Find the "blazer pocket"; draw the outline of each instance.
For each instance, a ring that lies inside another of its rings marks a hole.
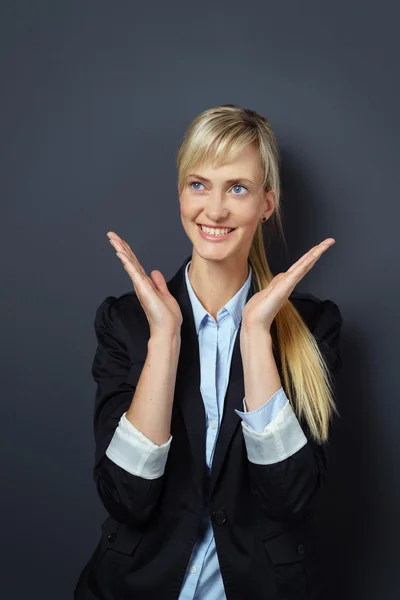
[[[102,590],[103,595],[106,589],[109,594],[116,594],[123,582],[124,577],[131,569],[133,564],[135,552],[143,536],[143,532],[135,528],[130,527],[125,524],[115,521],[112,517],[108,517],[102,526],[102,536],[99,544],[98,553],[98,557],[95,566],[95,587]]]
[[[311,549],[306,539],[300,534],[291,531],[280,533],[272,537],[263,540],[263,544],[271,564],[272,570],[275,576],[276,584],[279,592],[285,600],[310,600],[315,597],[311,595],[312,587],[310,587],[307,575],[306,562],[311,559]]]

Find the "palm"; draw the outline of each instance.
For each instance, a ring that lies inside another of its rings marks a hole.
[[[165,281],[164,277],[159,270],[153,270],[150,275],[151,275],[151,280],[155,286],[155,291],[159,297],[164,303],[167,309],[176,320],[178,322],[182,323],[182,315],[180,307],[176,299],[169,291],[166,285],[163,287]]]

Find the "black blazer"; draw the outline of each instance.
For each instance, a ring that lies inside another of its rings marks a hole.
[[[223,582],[228,600],[321,600],[313,526],[313,509],[326,469],[326,446],[314,443],[305,422],[300,423],[309,442],[292,456],[276,464],[262,465],[251,463],[247,457],[240,418],[233,409],[243,409],[244,383],[240,347],[240,328],[236,336],[222,420],[210,476],[205,462],[205,412],[200,390],[200,359],[192,309],[186,286],[184,271],[190,255],[167,285],[179,304],[183,315],[180,356],[177,372],[171,427],[172,440],[164,475],[151,481],[130,474],[110,460],[105,453],[120,418],[129,406],[146,358],[150,331],[145,314],[134,291],[116,298],[109,295],[100,305],[95,315],[95,327],[98,343],[92,367],[93,376],[97,383],[94,414],[95,449],[94,478],[100,498],[109,516],[102,525],[102,534],[97,546],[80,575],[74,593],[74,600],[177,600],[197,534],[201,516],[204,510],[211,516]],[[322,301],[312,295],[294,291],[290,298],[316,339],[332,373],[340,367],[339,336],[342,319],[337,305],[329,300]],[[257,291],[253,277],[247,300]],[[276,352],[275,359],[283,382],[279,357]],[[276,344],[276,332],[274,324],[270,332]]]

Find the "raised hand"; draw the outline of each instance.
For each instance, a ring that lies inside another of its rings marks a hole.
[[[274,318],[297,284],[314,265],[320,257],[329,247],[335,243],[334,238],[327,238],[318,245],[313,247],[296,262],[286,271],[275,276],[266,288],[253,295],[246,304],[242,312],[242,325],[243,329],[256,328],[262,328],[269,332]]]
[[[182,314],[178,303],[174,297],[170,294],[164,277],[159,270],[153,270],[149,278],[136,256],[128,244],[114,232],[110,231],[107,235],[130,278],[134,286],[134,289],[148,320],[150,328],[151,335],[162,333],[169,334],[179,332],[183,321]]]

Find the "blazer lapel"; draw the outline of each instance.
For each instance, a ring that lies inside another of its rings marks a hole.
[[[236,414],[234,408],[243,412],[244,384],[243,369],[240,348],[240,337],[241,323],[238,329],[234,344],[222,419],[214,453],[209,482],[204,480],[208,473],[206,462],[206,415],[200,388],[200,361],[198,340],[195,327],[192,307],[187,290],[185,278],[185,268],[191,257],[189,256],[175,275],[168,283],[169,292],[177,299],[182,312],[183,320],[181,331],[181,347],[176,379],[174,409],[180,410],[187,430],[194,466],[194,482],[198,491],[202,495],[204,489],[208,489],[208,493],[210,498],[218,480],[232,439],[241,422],[241,418]],[[253,275],[246,301],[256,292],[255,280]],[[271,330],[271,334],[274,340],[274,350],[276,346],[275,321]],[[278,369],[280,365],[279,358],[274,352]]]

